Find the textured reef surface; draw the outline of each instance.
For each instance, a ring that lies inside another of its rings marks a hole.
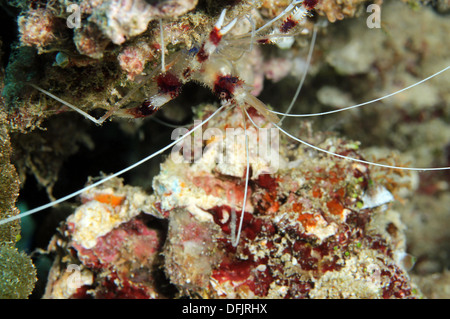
[[[405,253],[404,227],[397,212],[385,206],[394,198],[372,175],[367,165],[345,161],[336,162],[329,156],[280,138],[281,144],[270,143],[268,154],[255,149],[255,143],[249,144],[251,174],[244,213],[242,209],[245,187],[244,144],[236,138],[230,152],[222,152],[226,127],[242,128],[243,119],[241,110],[235,109],[231,112],[219,114],[202,128],[206,131],[211,127],[221,130],[205,142],[204,153],[194,163],[190,162],[193,151],[174,153],[161,166],[161,173],[153,179],[154,194],[150,196],[117,180],[82,196],[82,203],[63,225],[60,234],[53,239],[50,249],[61,252],[52,269],[45,297],[51,298],[108,297],[153,298],[168,297],[158,281],[158,269],[164,269],[166,282],[176,287],[176,297],[228,298],[402,298],[419,296],[407,273],[411,257]],[[357,143],[315,133],[314,141],[324,148],[333,147],[337,153],[359,157]],[[65,270],[68,264],[79,265],[81,273],[78,286],[67,289],[73,275]],[[261,138],[258,130],[248,122],[247,130],[250,142]],[[242,232],[237,245],[232,244],[243,213]],[[255,124],[262,125],[266,121],[253,110]],[[155,218],[167,221],[164,225],[154,223]],[[278,170],[273,169],[277,155]]]
[[[336,158],[289,138],[268,121],[255,100],[246,99],[246,113],[239,106],[222,111],[169,152],[49,210],[0,226],[0,298],[345,298],[449,298],[450,201],[448,172],[410,172],[373,166]],[[242,87],[277,112],[286,110],[307,67],[308,72],[298,100],[291,113],[313,113],[334,110],[379,97],[411,85],[449,65],[448,35],[450,28],[448,1],[424,1],[306,0],[298,6],[310,12],[298,23],[294,15],[276,22],[278,33],[254,31],[278,15],[293,1],[133,0],[28,1],[12,0],[4,9],[14,33],[1,33],[0,166],[0,218],[10,217],[93,183],[158,150],[192,128],[192,120],[204,120],[234,95]],[[411,90],[372,105],[322,117],[283,119],[283,128],[311,144],[336,154],[389,165],[416,167],[450,167],[450,76],[447,72]],[[223,26],[238,21],[224,36],[213,30],[223,9],[227,9]],[[96,118],[111,115],[101,126],[72,111],[68,102]],[[380,26],[370,27],[370,3],[381,9]],[[308,69],[308,52],[314,32],[318,33]],[[208,43],[221,44],[207,56]],[[34,231],[26,232],[28,222],[36,225]],[[67,102],[52,98],[43,89]],[[157,113],[155,103],[165,104]]]

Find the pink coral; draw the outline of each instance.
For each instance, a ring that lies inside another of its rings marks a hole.
[[[153,58],[153,53],[150,47],[147,43],[143,42],[139,42],[138,44],[126,47],[118,56],[119,65],[123,70],[127,72],[128,80],[133,80],[137,74],[138,75],[143,72],[146,63]]]
[[[139,213],[145,208],[146,195],[135,188],[121,186],[121,181],[115,181],[114,186],[95,190],[83,194],[82,198],[83,204],[67,220],[62,229],[64,240],[55,235],[55,240],[50,244],[50,249],[63,249],[76,263],[67,265],[60,261],[55,262],[51,272],[45,298],[85,298],[89,297],[102,298],[156,298],[161,297],[154,285],[155,278],[154,269],[159,262],[159,253],[161,249],[161,238],[160,229],[152,227],[153,217]],[[76,287],[71,286],[69,290],[64,289],[71,284],[70,278],[65,275],[71,267],[80,271],[84,280],[79,280]]]
[[[228,161],[216,163],[222,142],[218,133],[216,138],[210,139],[202,157],[193,163],[180,163],[181,153],[175,152],[162,165],[161,173],[153,180],[154,193],[151,197],[136,187],[124,186],[116,180],[109,186],[87,191],[82,197],[83,204],[68,218],[64,227],[64,237],[54,241],[69,256],[84,267],[85,280],[70,297],[123,298],[160,298],[169,296],[160,292],[155,275],[151,270],[158,266],[162,267],[170,283],[176,287],[179,296],[197,296],[205,298],[408,298],[417,296],[401,261],[405,251],[402,227],[395,212],[386,209],[385,204],[392,200],[392,195],[380,202],[376,190],[383,187],[370,185],[373,180],[369,166],[349,161],[336,161],[297,144],[280,143],[279,170],[268,173],[266,159],[260,154],[250,151],[251,179],[244,212],[241,211],[245,180],[243,156],[229,157]],[[353,142],[317,134],[313,142],[323,148],[334,146],[336,153],[361,158]],[[236,128],[243,124],[241,110],[236,108],[211,119],[205,126],[225,130],[231,126]],[[50,282],[48,289],[57,292],[69,280],[63,276],[53,276],[58,279]],[[155,226],[156,217],[168,220],[168,231]],[[257,123],[265,120],[251,107],[248,112]],[[242,226],[239,243],[233,242],[242,217]],[[248,124],[249,140],[256,129]],[[67,266],[57,261],[54,267],[59,270]],[[239,150],[239,141],[229,141]],[[153,213],[153,217],[140,212]],[[58,296],[53,293],[47,297]]]
[[[27,46],[36,46],[40,52],[46,46],[51,43],[54,38],[54,32],[53,28],[54,24],[54,16],[49,10],[45,9],[33,9],[28,11],[25,15],[19,17],[18,20],[20,39],[21,44]]]

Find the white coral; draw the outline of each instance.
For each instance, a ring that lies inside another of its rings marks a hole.
[[[104,34],[114,43],[119,45],[123,43],[129,38],[143,33],[147,28],[149,22],[157,18],[161,18],[167,15],[166,12],[170,12],[170,16],[177,16],[185,13],[195,7],[197,0],[180,1],[176,0],[165,1],[161,4],[155,5],[151,5],[143,0],[107,0],[93,10],[92,14],[89,19],[89,21],[97,24]]]

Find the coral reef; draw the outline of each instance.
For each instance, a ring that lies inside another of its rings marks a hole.
[[[19,191],[19,182],[17,173],[15,167],[10,162],[11,151],[10,139],[6,127],[6,116],[0,108],[0,187],[0,203],[1,219],[13,216],[19,213],[18,209],[15,206]],[[15,243],[20,235],[20,221],[16,221],[9,224],[0,226],[0,243]]]
[[[410,9],[399,2],[385,1],[382,8],[381,32],[376,32],[372,29],[358,27],[365,22],[360,19],[346,22],[339,29],[339,33],[332,33],[336,38],[341,34],[348,34],[336,45],[325,44],[325,48],[332,46],[334,50],[326,51],[324,60],[337,72],[339,78],[343,76],[355,79],[342,85],[337,81],[324,81],[318,91],[318,103],[337,108],[359,101],[369,100],[413,83],[449,64],[449,55],[445,43],[446,33],[450,28],[447,18],[435,12],[432,8],[419,6]],[[417,166],[448,165],[449,121],[448,74],[417,88],[406,94],[401,94],[373,108],[362,109],[333,117],[330,121],[325,120],[319,127],[335,127],[345,136],[360,140],[364,146],[372,145],[370,152],[367,148],[364,154],[370,158],[370,153],[376,154],[380,158],[390,158],[390,164],[398,158]],[[435,286],[436,293],[432,292],[426,278],[445,277],[444,273],[448,267],[448,232],[446,227],[449,215],[446,208],[448,204],[449,177],[448,173],[419,174],[414,183],[415,195],[396,203],[395,207],[407,227],[405,231],[409,251],[417,260],[412,272],[414,279],[427,297],[444,296],[445,282],[440,286]],[[296,113],[312,111],[299,108]],[[393,150],[402,155],[392,156]],[[321,110],[321,107],[312,107],[313,110]],[[416,280],[423,275],[425,280]],[[439,27],[435,30],[431,25]],[[358,83],[364,83],[362,88]]]
[[[47,10],[46,10],[40,8],[35,10],[29,10],[24,16],[20,16],[18,20],[20,39],[21,44],[25,46],[32,46],[37,48],[39,52],[42,52],[43,48],[49,45],[55,37],[53,33],[55,29],[53,23],[54,16]]]
[[[83,203],[67,220],[62,229],[65,238],[55,237],[50,247],[64,248],[65,253],[55,263],[45,297],[101,297],[158,298],[156,291],[160,291],[150,270],[146,270],[146,276],[135,274],[137,266],[152,270],[157,262],[156,255],[162,252],[167,280],[177,288],[178,297],[187,296],[209,298],[403,298],[419,296],[406,271],[409,258],[405,252],[404,226],[396,212],[385,206],[394,197],[373,179],[367,166],[345,161],[339,161],[283,139],[269,145],[272,153],[279,148],[279,153],[263,154],[252,142],[249,148],[251,177],[239,244],[234,248],[231,238],[238,233],[245,185],[245,152],[242,148],[243,116],[239,108],[213,118],[204,128],[206,134],[209,128],[214,128],[215,134],[202,142],[203,154],[192,162],[196,147],[185,150],[191,143],[183,144],[180,152],[175,152],[161,165],[161,173],[153,179],[155,195],[147,195],[137,188],[123,186],[120,182],[90,191],[82,196]],[[356,143],[316,133],[312,139],[325,148],[332,147],[340,154],[358,154]],[[80,280],[78,288],[63,296],[58,293],[70,278],[60,260],[68,260],[81,265],[81,279],[89,274],[89,280]],[[141,212],[169,220],[165,239],[158,237],[158,228],[152,228]],[[227,144],[231,151],[222,148],[228,138],[224,132],[231,127],[241,132],[231,145]],[[246,130],[251,141],[261,140],[261,133],[248,122]],[[262,126],[266,120],[250,108],[254,122]],[[208,114],[208,108],[203,107],[204,117]]]
[[[160,61],[161,52],[167,54],[167,61],[176,60],[178,51],[194,49],[204,38],[217,18],[217,4],[208,2],[200,5],[197,0],[174,0],[149,3],[143,0],[123,1],[105,0],[103,1],[83,1],[78,4],[71,4],[64,2],[53,2],[33,4],[27,1],[14,2],[22,11],[18,19],[20,36],[16,56],[11,58],[9,75],[6,79],[6,90],[2,93],[7,103],[10,122],[12,126],[21,130],[29,130],[38,127],[40,121],[60,110],[60,105],[54,101],[40,97],[32,90],[22,88],[30,80],[51,91],[66,101],[77,101],[77,105],[84,110],[105,109],[125,96],[128,100],[124,106],[134,103],[142,103],[142,94],[127,95],[126,92],[134,89],[141,79],[135,76],[150,74]],[[256,26],[262,25],[265,20],[277,16],[291,1],[255,1],[245,0],[228,6],[230,16],[250,16]],[[306,1],[304,7],[315,8],[318,15],[326,15],[331,20],[352,17],[364,1],[344,2],[334,0]],[[247,19],[241,19],[233,32],[245,33],[251,31],[251,25]],[[32,54],[22,48],[35,47],[40,57],[32,59],[23,55]],[[161,48],[161,36],[158,24],[159,19],[163,19],[163,33],[165,48]],[[79,25],[74,25],[73,19],[75,14],[79,14]],[[313,24],[307,21],[303,28],[311,30]],[[205,6],[207,11],[195,10],[198,6]],[[35,70],[39,70],[38,77],[32,77]],[[33,71],[17,72],[30,67]],[[27,109],[25,113],[16,111],[23,108]],[[78,6],[74,12],[72,5]],[[24,74],[28,75],[27,79],[22,78]]]
[[[116,44],[122,44],[128,38],[138,35],[146,30],[149,22],[154,19],[167,17],[176,17],[182,15],[191,10],[197,5],[197,0],[175,0],[161,1],[160,3],[150,4],[143,0],[137,0],[124,2],[117,0],[112,0],[108,1],[102,1],[102,3],[91,8],[92,13],[88,20],[91,23],[95,23],[112,42]]]
[[[230,156],[228,163],[214,163],[220,156],[220,138],[214,138],[200,160],[192,164],[179,165],[176,157],[162,164],[162,172],[154,180],[156,200],[155,205],[160,212],[169,216],[169,235],[164,252],[166,270],[172,283],[190,294],[213,298],[252,298],[257,297],[280,298],[367,298],[394,297],[401,298],[415,295],[402,262],[405,246],[403,227],[396,212],[379,207],[383,202],[371,205],[374,197],[383,197],[372,179],[368,167],[352,163],[336,161],[298,145],[281,142],[279,168],[274,174],[267,174],[267,162],[250,150],[251,183],[244,215],[241,239],[238,246],[234,247],[230,239],[237,229],[241,215],[245,170],[243,157],[245,153],[236,143],[237,152],[242,158]],[[339,154],[357,154],[353,142],[318,135],[313,138],[324,147],[331,144]],[[243,122],[240,110],[219,117],[206,125],[224,130],[229,126],[236,128]],[[265,121],[255,114],[254,119],[258,123]],[[248,123],[247,131],[251,135],[254,128]],[[353,278],[354,286],[348,286],[348,278]]]
[[[159,170],[156,162],[127,176],[126,183],[116,180],[82,195],[80,203],[72,204],[73,214],[64,221],[47,249],[55,258],[46,289],[45,298],[164,298],[168,297],[361,298],[397,298],[422,297],[450,297],[445,287],[448,280],[448,173],[409,174],[334,159],[280,138],[277,170],[272,170],[273,158],[262,156],[253,148],[260,135],[238,110],[221,115],[202,129],[217,133],[232,128],[241,134],[245,124],[250,143],[250,185],[243,215],[240,211],[245,188],[245,143],[236,141],[237,152],[229,162],[221,162],[220,140],[215,137],[203,142],[204,153],[172,153]],[[381,1],[306,0],[304,6],[315,10],[294,33],[267,46],[268,39],[258,38],[253,46],[247,41],[239,42],[240,36],[276,17],[291,1],[228,1],[192,0],[130,1],[100,0],[78,1],[81,25],[69,26],[73,12],[66,1],[16,1],[12,3],[22,11],[17,16],[18,42],[13,45],[3,82],[0,142],[2,217],[17,214],[18,175],[25,189],[35,181],[47,191],[44,199],[61,196],[81,185],[70,179],[115,171],[168,143],[171,131],[152,121],[119,119],[123,112],[113,112],[113,120],[95,131],[86,120],[27,84],[34,83],[97,117],[116,107],[123,109],[139,107],[161,87],[148,80],[160,74],[163,54],[167,70],[179,70],[202,47],[223,9],[227,9],[224,26],[236,17],[241,17],[226,36],[217,56],[234,68],[251,93],[278,110],[285,110],[306,67],[307,50],[313,28],[319,32],[306,83],[292,113],[309,113],[338,108],[379,97],[416,82],[448,65],[449,53],[446,46],[448,34],[448,1],[383,1],[380,29],[366,26],[366,3],[381,5]],[[445,74],[372,107],[357,109],[310,122],[286,119],[282,126],[318,146],[344,154],[389,164],[426,167],[449,166],[449,77]],[[0,226],[2,241],[2,269],[13,279],[2,291],[23,283],[18,293],[5,296],[27,298],[36,278],[29,258],[12,247],[20,236],[18,222]],[[175,82],[177,99],[160,110],[154,119],[179,124],[191,115],[191,105],[200,105],[195,111],[201,119],[215,108],[205,104],[215,97],[192,82],[181,87]],[[82,166],[73,155],[86,154],[85,149],[99,158]],[[242,215],[243,226],[238,247],[232,246]],[[249,113],[260,126],[265,122],[252,108]],[[170,87],[172,77],[157,77]],[[418,261],[411,272],[411,253]],[[26,265],[21,273],[14,260]],[[111,149],[101,158],[104,148]],[[73,183],[67,189],[58,186]]]

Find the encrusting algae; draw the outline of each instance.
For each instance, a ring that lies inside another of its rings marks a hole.
[[[20,239],[20,222],[16,220],[8,224],[0,225],[0,299],[10,299],[27,298],[31,293],[37,280],[36,275],[36,270],[32,262],[30,257],[23,252],[19,252],[15,245]],[[10,162],[10,157],[12,152],[6,122],[6,116],[3,108],[0,108],[0,218],[3,219],[16,215],[20,212],[15,206],[19,191],[19,182],[18,175],[14,166]],[[3,77],[3,70],[0,75]]]
[[[12,5],[21,10],[17,17],[18,38],[12,49],[2,85],[0,180],[2,218],[15,215],[20,181],[25,188],[35,178],[51,198],[62,196],[59,187],[68,159],[74,154],[96,153],[99,147],[111,150],[99,170],[113,172],[185,134],[189,135],[156,165],[141,167],[123,179],[114,178],[79,195],[48,244],[39,250],[54,258],[45,289],[32,297],[55,298],[410,298],[445,296],[445,289],[429,288],[438,275],[444,279],[447,264],[431,246],[445,251],[446,223],[430,223],[433,231],[420,229],[428,207],[433,207],[429,215],[449,220],[442,207],[448,200],[448,172],[421,173],[382,168],[329,155],[287,138],[271,120],[275,118],[258,99],[284,111],[295,92],[300,76],[311,67],[294,113],[309,113],[338,108],[379,97],[416,82],[446,67],[449,55],[443,44],[449,25],[445,18],[424,5],[428,1],[342,1],[338,0],[272,1],[231,1],[187,0],[143,1],[90,0],[71,3],[56,1],[12,1]],[[348,111],[329,119],[314,121],[283,119],[283,128],[319,148],[338,155],[390,165],[417,167],[449,167],[448,76],[441,76],[396,97],[383,105]],[[1,226],[0,267],[7,280],[1,280],[1,298],[28,298],[36,280],[36,270],[28,256],[13,246],[20,237],[18,220]],[[218,98],[226,107],[191,135],[187,128],[170,129],[140,118],[152,115],[153,120],[184,124],[191,113],[202,122],[216,111]],[[68,109],[70,103],[95,117],[112,116],[97,130],[91,129],[88,121]],[[382,8],[381,29],[366,27],[368,3]],[[287,18],[281,19],[261,34],[256,31],[265,23],[280,16],[292,2],[298,5]],[[308,48],[317,33],[317,42],[308,60]],[[436,11],[446,12],[442,1],[436,1]],[[80,179],[82,167],[68,168]],[[195,87],[194,81],[212,90]],[[409,253],[419,258],[413,272],[414,259]],[[48,93],[66,101],[65,106]],[[421,239],[421,234],[430,239],[428,244]]]

